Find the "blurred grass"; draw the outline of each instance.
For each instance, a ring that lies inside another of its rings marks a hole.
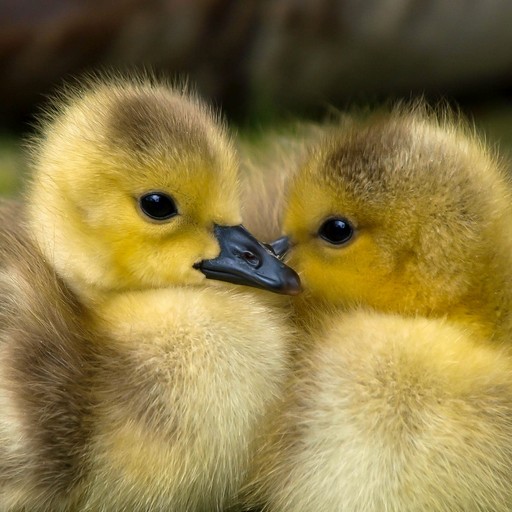
[[[496,144],[499,150],[512,161],[512,105],[508,103],[496,103],[477,110],[473,112],[473,118],[477,127],[487,136],[487,139],[490,144]]]
[[[489,103],[471,110],[470,115],[480,132],[485,134],[489,143],[497,146],[504,156],[510,158],[512,171],[512,103]],[[22,139],[9,134],[0,133],[0,196],[14,197],[21,191],[27,172],[27,165],[24,153]],[[245,143],[256,145],[263,143],[264,137],[255,135],[251,129],[237,129]]]
[[[21,140],[8,134],[0,134],[0,197],[8,196],[12,197],[18,194],[22,188],[22,184],[27,172],[27,167]]]

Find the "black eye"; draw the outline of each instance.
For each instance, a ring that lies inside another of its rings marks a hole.
[[[141,211],[150,218],[156,220],[166,220],[172,217],[178,213],[176,205],[173,199],[167,194],[160,192],[152,192],[142,195],[139,199],[139,203]]]
[[[346,219],[340,218],[332,218],[325,221],[321,226],[318,232],[319,236],[331,244],[340,245],[349,241],[352,237],[354,233],[354,230],[351,224]]]

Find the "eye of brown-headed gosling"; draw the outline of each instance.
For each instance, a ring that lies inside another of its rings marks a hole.
[[[330,218],[324,221],[318,231],[318,235],[324,240],[333,245],[342,245],[351,240],[354,234],[354,228],[348,220],[340,217],[341,218]]]

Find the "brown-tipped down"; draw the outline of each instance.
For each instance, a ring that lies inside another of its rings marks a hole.
[[[27,238],[20,216],[21,203],[5,203],[0,209],[0,329],[1,344],[0,371],[1,404],[0,437],[0,503],[3,510],[16,510],[26,507],[31,510],[68,509],[79,497],[79,488],[87,470],[86,453],[89,440],[89,426],[86,419],[91,409],[89,374],[93,357],[90,342],[91,335],[83,320],[85,312],[74,296]]]

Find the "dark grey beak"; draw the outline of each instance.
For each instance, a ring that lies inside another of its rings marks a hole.
[[[284,257],[290,248],[290,244],[288,236],[283,236],[269,243],[268,246],[276,256],[280,259]]]
[[[223,226],[215,225],[214,233],[219,242],[221,253],[217,258],[201,261],[193,266],[199,270],[209,279],[214,279],[263,289],[282,294],[295,295],[301,292],[300,280],[295,271],[280,261],[281,255],[271,247],[267,247],[261,243],[242,226]]]

